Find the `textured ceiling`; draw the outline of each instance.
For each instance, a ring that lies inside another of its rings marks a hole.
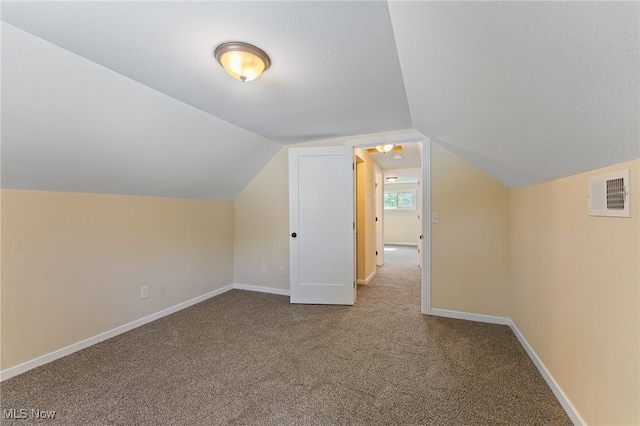
[[[389,6],[414,127],[509,187],[515,187],[547,180],[640,157],[639,121],[640,117],[639,2],[390,2]]]
[[[417,129],[511,188],[639,157],[639,2],[177,2],[1,2],[2,24],[2,187],[234,199],[283,144],[404,129]],[[264,49],[272,59],[272,67],[254,82],[241,83],[230,78],[211,56],[216,44],[231,40],[249,41]]]
[[[2,187],[9,188],[167,196],[189,198],[234,199],[282,146],[176,100],[8,25],[2,27]]]
[[[373,152],[369,154],[372,159],[380,168],[385,169],[412,168],[420,168],[422,164],[420,149],[417,142],[409,142],[407,143],[398,144],[401,149],[399,149],[386,153]],[[402,158],[397,159],[398,156]]]
[[[108,2],[3,2],[2,17],[4,21],[141,83],[245,129],[280,143],[291,143],[366,133],[412,128],[387,5],[383,2]],[[224,41],[246,41],[257,45],[269,54],[272,66],[258,80],[243,84],[229,77],[211,55],[215,47]]]

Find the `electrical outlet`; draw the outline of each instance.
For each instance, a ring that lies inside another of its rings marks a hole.
[[[435,224],[438,224],[439,222],[439,213],[432,213],[431,216],[431,222]]]
[[[261,264],[261,273],[266,274],[267,272],[267,265],[263,264],[262,266]]]
[[[144,286],[140,288],[140,299],[145,299],[149,297],[149,286]]]
[[[279,269],[279,273],[280,275],[284,275],[285,273],[284,266],[280,266]]]

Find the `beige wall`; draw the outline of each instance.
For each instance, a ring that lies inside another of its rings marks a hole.
[[[1,369],[6,369],[223,287],[233,283],[233,202],[94,194],[30,191],[2,189],[2,304],[1,308],[2,358]],[[140,301],[140,286],[149,285],[150,297]]]
[[[235,201],[234,226],[234,261],[235,283],[288,291],[290,282],[289,269],[289,242],[288,151],[289,147],[345,146],[346,139],[332,139],[298,144],[283,147],[245,189]],[[261,264],[267,264],[267,274],[260,273]],[[283,276],[279,275],[278,267],[283,265],[285,272]]]
[[[511,191],[511,248],[512,252],[513,320],[587,424],[598,425],[640,425],[640,354],[639,350],[640,256],[639,244],[640,234],[640,159],[609,167]],[[623,169],[631,169],[631,218],[591,217],[587,215],[587,177]]]
[[[357,252],[357,279],[358,283],[363,284],[367,282],[367,278],[372,277],[376,271],[375,244],[375,186],[374,170],[375,164],[365,149],[357,148],[353,152],[362,161],[357,164],[356,197]]]
[[[234,226],[234,275],[235,283],[285,290],[289,290],[289,242],[288,155],[288,149],[283,147],[245,189],[235,201]],[[260,269],[262,264],[267,265],[267,273],[263,274]],[[284,275],[279,274],[280,265],[284,268]]]
[[[398,244],[417,245],[419,241],[420,229],[418,219],[419,210],[384,210],[384,217],[383,221],[384,229],[384,240],[386,244]],[[409,183],[405,184],[385,184],[385,191],[416,191],[416,197],[419,196],[417,189],[417,183]]]
[[[509,189],[432,141],[431,156],[431,211],[439,213],[439,224],[431,224],[431,306],[436,308],[498,316],[510,316],[509,299]]]

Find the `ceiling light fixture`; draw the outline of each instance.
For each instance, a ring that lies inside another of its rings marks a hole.
[[[229,74],[233,77],[244,82],[253,80],[258,77],[261,73],[268,69],[270,65],[270,58],[265,52],[257,47],[247,43],[241,42],[227,42],[218,46],[214,51],[214,55],[216,59]]]
[[[384,154],[390,151],[394,148],[394,144],[388,144],[384,145],[379,145],[375,147],[377,151]]]
[[[391,183],[392,183],[396,182],[398,178],[395,176],[388,176],[390,177],[386,177],[386,180]]]

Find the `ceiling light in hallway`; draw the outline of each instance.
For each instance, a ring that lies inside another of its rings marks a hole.
[[[394,144],[387,144],[385,145],[379,145],[375,147],[378,152],[382,153],[386,153],[390,151],[394,148]]]

